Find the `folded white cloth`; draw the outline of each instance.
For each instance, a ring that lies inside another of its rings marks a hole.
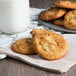
[[[68,52],[66,56],[58,60],[52,61],[45,60],[41,58],[37,55],[24,55],[16,53],[12,51],[10,46],[8,46],[1,48],[0,49],[1,52],[7,54],[7,55],[20,60],[30,64],[41,68],[48,69],[49,71],[52,70],[55,72],[59,72],[63,73],[68,71],[72,66],[76,64],[76,42],[75,38],[76,40],[76,35],[74,34],[63,34],[63,37],[67,40],[68,44]],[[30,32],[29,30],[28,32]],[[26,37],[28,37],[27,35]]]

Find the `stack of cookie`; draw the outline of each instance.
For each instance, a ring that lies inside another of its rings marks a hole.
[[[18,40],[14,43],[13,42],[12,49],[12,50],[18,53],[28,55],[36,54],[40,56],[40,57],[45,59],[48,60],[54,60],[59,59],[66,55],[67,51],[67,43],[65,39],[61,36],[58,34],[47,30],[39,29],[35,29],[31,31],[32,37],[33,38],[25,38]]]
[[[67,29],[72,30],[76,30],[76,2],[72,1],[64,0],[58,0],[54,3],[56,7],[51,7],[51,8],[41,12],[39,15],[39,19],[45,21],[52,21],[54,24],[65,27]]]

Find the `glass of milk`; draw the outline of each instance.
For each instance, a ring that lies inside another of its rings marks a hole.
[[[29,25],[29,0],[0,0],[0,32],[7,33],[8,34],[12,34],[24,31]]]

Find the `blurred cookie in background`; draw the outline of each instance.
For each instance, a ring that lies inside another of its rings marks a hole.
[[[66,10],[64,9],[55,7],[51,7],[50,9],[43,11],[39,14],[39,19],[45,21],[47,21],[59,18],[63,16],[66,12]]]
[[[69,11],[65,16],[64,21],[64,27],[71,30],[76,30],[76,10],[71,10],[73,11]]]
[[[75,1],[63,0],[57,0],[55,3],[56,6],[58,7],[70,9],[76,9],[76,2]]]
[[[57,19],[52,21],[53,23],[54,24],[60,26],[62,26],[63,28],[64,24],[64,18],[59,18]]]

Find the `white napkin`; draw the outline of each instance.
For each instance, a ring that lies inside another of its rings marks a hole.
[[[29,63],[29,64],[37,66],[41,68],[46,68],[44,69],[52,70],[56,72],[60,72],[63,73],[68,71],[72,66],[76,64],[76,42],[75,38],[76,40],[76,35],[74,34],[63,34],[63,37],[67,40],[68,44],[68,52],[66,56],[61,59],[53,61],[51,61],[45,60],[41,58],[37,55],[24,55],[13,52],[10,48],[10,46],[7,46],[0,49],[1,52],[7,54],[7,55],[20,60],[24,61],[25,63]]]

